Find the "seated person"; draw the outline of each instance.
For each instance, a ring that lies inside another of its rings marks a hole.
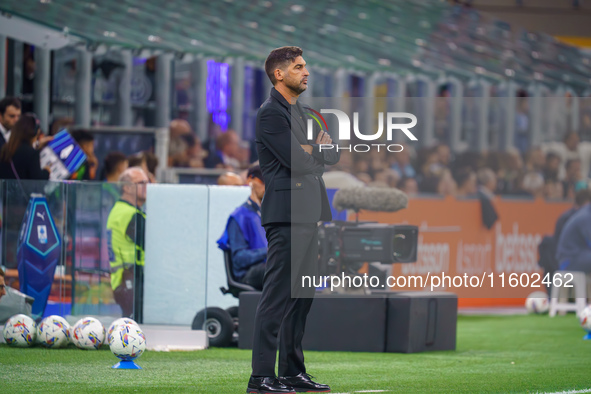
[[[591,205],[587,202],[574,213],[567,221],[560,235],[557,246],[556,259],[559,261],[559,270],[576,271],[582,271],[587,273],[591,273]]]
[[[217,242],[220,249],[231,252],[232,264],[232,272],[236,280],[249,285],[258,290],[262,290],[267,252],[267,242],[264,229],[261,224],[261,216],[260,206],[265,190],[265,186],[260,168],[257,164],[249,169],[247,175],[247,180],[251,188],[251,194],[248,200],[234,211],[229,217],[224,234]]]

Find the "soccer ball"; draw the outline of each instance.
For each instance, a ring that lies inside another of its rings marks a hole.
[[[125,324],[123,325],[118,325],[112,333],[112,340],[110,344],[110,348],[113,354],[120,359],[126,361],[134,360],[142,354],[146,347],[146,340],[144,335],[140,328],[136,325],[130,324]]]
[[[129,324],[137,326],[139,329],[139,325],[133,320],[128,318],[121,318],[116,320],[110,325],[110,326],[107,332],[107,344],[111,345],[112,338],[112,334],[116,327],[120,325],[127,325]]]
[[[581,327],[585,330],[589,332],[591,332],[591,305],[588,305],[580,312],[578,316]]]
[[[103,325],[97,319],[90,317],[86,317],[79,320],[73,327],[71,335],[72,342],[79,348],[84,349],[98,349],[104,341],[105,337],[105,330]]]
[[[64,318],[56,315],[52,315],[42,320],[37,329],[37,341],[42,345],[49,348],[55,348],[64,347],[68,345],[70,338],[70,326]]]
[[[18,347],[25,347],[32,346],[35,341],[37,328],[34,320],[28,316],[22,314],[18,314],[11,317],[5,324],[3,332],[3,336],[7,344]]]
[[[545,292],[537,291],[532,293],[528,296],[526,300],[525,305],[529,313],[535,313],[539,314],[546,313],[549,308],[549,304],[547,295]]]

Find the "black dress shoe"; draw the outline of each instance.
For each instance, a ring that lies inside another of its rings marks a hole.
[[[301,373],[295,376],[285,377],[278,377],[279,381],[284,384],[292,387],[297,392],[330,392],[330,388],[327,384],[322,384],[312,381],[312,376],[306,373]]]
[[[286,394],[296,394],[293,388],[282,383],[278,379],[274,377],[253,377],[251,376],[248,383],[247,393],[266,394],[273,394],[277,393]]]

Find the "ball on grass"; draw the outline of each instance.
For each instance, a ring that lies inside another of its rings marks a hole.
[[[28,347],[34,345],[36,337],[37,327],[35,321],[31,318],[23,314],[18,314],[9,318],[4,327],[3,336],[7,344],[17,347]]]
[[[131,324],[137,326],[139,329],[139,325],[133,319],[127,318],[119,318],[112,323],[107,331],[107,341],[106,343],[110,345],[112,340],[112,334],[116,327],[120,325],[126,325]]]
[[[65,347],[69,344],[70,338],[70,326],[64,318],[56,315],[46,317],[38,326],[37,331],[37,341],[43,346],[50,348],[56,348]]]
[[[145,351],[146,345],[146,339],[141,329],[137,325],[129,324],[122,325],[118,325],[112,333],[112,339],[110,345],[110,349],[115,356],[124,361],[128,361],[136,359]]]
[[[582,328],[588,332],[591,332],[591,305],[588,305],[578,314],[579,322]]]
[[[537,291],[532,293],[528,296],[526,300],[525,305],[529,313],[533,313],[540,314],[548,312],[549,308],[549,303],[547,294],[545,292]]]
[[[91,317],[86,317],[79,320],[74,326],[72,330],[71,337],[72,341],[78,348],[91,350],[93,349],[97,349],[104,343],[105,335],[105,331],[104,327],[100,321]]]

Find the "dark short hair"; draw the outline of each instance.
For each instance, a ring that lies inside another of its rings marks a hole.
[[[454,178],[458,186],[459,187],[460,187],[464,184],[471,178],[472,174],[475,174],[473,170],[469,168],[460,168],[462,169],[458,170]]]
[[[129,167],[141,167],[143,162],[146,162],[146,157],[143,151],[134,154],[128,157],[128,161]],[[147,167],[147,162],[146,165]]]
[[[152,174],[155,174],[156,168],[159,163],[158,157],[154,154],[148,151],[142,151],[128,157],[129,167],[142,167],[142,165],[145,161],[147,170]]]
[[[123,153],[116,151],[110,153],[104,158],[104,163],[105,175],[109,175],[115,172],[119,164],[123,162],[127,161],[127,157]]]
[[[7,107],[12,106],[18,109],[21,109],[21,103],[19,99],[15,97],[9,96],[8,96],[0,100],[0,114],[3,115],[5,114]]]
[[[6,276],[5,275],[4,271],[0,268],[0,276],[2,277]]]
[[[51,124],[49,128],[49,135],[54,135],[70,126],[73,126],[75,123],[74,119],[70,117],[61,117],[56,119],[55,119]]]
[[[560,161],[562,160],[560,156],[556,153],[551,151],[547,153],[546,158],[546,162],[548,162],[553,159],[558,159]]]
[[[157,166],[158,166],[159,162],[158,158],[154,153],[150,152],[144,152],[145,159],[146,161],[146,165],[150,173],[155,174]]]
[[[87,142],[93,142],[94,140],[94,136],[89,132],[85,130],[81,129],[76,129],[78,130],[73,130],[70,134],[73,139],[79,144]]]
[[[259,165],[254,165],[249,168],[247,174],[247,179],[252,178],[257,178],[264,182],[262,172]]]
[[[180,136],[180,137],[187,145],[190,148],[196,145],[197,144],[197,140],[196,136],[192,133],[188,133]]]
[[[302,56],[303,52],[301,48],[294,46],[285,46],[273,50],[268,56],[265,62],[265,71],[274,86],[277,82],[273,72],[277,69],[283,69],[288,64],[294,62],[297,57]]]

